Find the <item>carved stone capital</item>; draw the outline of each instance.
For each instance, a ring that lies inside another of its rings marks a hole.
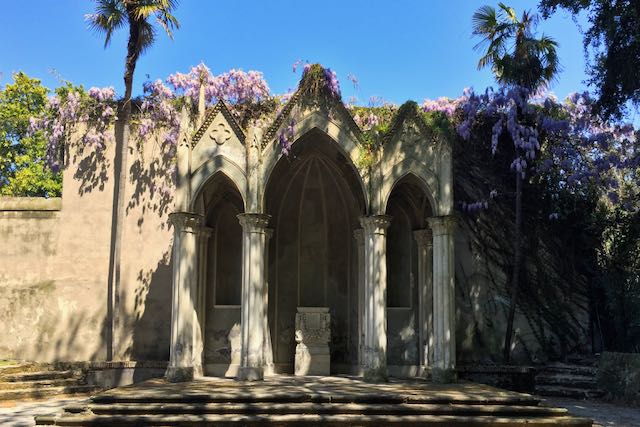
[[[270,215],[255,213],[244,213],[242,214],[238,214],[237,217],[241,225],[245,231],[252,232],[257,232],[266,233],[267,228],[269,221],[271,217]]]
[[[452,234],[455,228],[456,222],[456,217],[451,215],[447,216],[433,217],[427,218],[429,225],[433,232],[433,235],[436,236],[448,234]]]
[[[357,229],[353,231],[354,239],[355,239],[358,246],[359,247],[360,247],[364,246],[364,230],[362,229]]]
[[[365,217],[361,217],[360,220],[361,225],[367,234],[385,234],[386,230],[390,224],[392,216],[387,215],[373,215]]]
[[[433,244],[433,237],[431,229],[424,229],[422,230],[417,230],[413,232],[414,238],[416,240],[418,247],[422,248],[423,247],[431,247]]]
[[[202,228],[201,226],[200,233],[201,237],[205,238],[205,239],[210,237],[214,230],[213,229],[213,228],[203,226]]]
[[[192,233],[197,234],[202,230],[203,215],[187,212],[175,212],[170,214],[169,213],[169,218],[176,231],[181,232]]]
[[[269,241],[274,234],[274,230],[272,229],[267,228],[266,230],[265,228],[265,236],[267,241]]]

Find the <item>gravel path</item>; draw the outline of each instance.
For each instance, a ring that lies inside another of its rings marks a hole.
[[[640,427],[640,408],[618,405],[595,400],[588,401],[563,398],[553,398],[541,397],[545,405],[550,406],[567,408],[573,415],[591,418],[594,420],[594,426],[601,427]]]
[[[64,406],[71,403],[79,402],[87,398],[81,397],[72,398],[66,397],[64,398],[56,398],[44,400],[17,402],[1,402],[0,411],[0,426],[7,427],[23,427],[35,425],[34,416],[56,413]]]

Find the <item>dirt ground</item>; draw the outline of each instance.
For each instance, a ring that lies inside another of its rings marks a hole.
[[[596,400],[579,400],[563,398],[553,398],[541,397],[545,405],[550,406],[567,408],[573,415],[591,418],[594,420],[594,426],[601,427],[640,427],[640,408],[625,406],[618,404],[614,404]]]

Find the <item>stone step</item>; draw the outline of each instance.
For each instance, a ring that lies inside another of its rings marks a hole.
[[[33,368],[34,364],[30,363],[16,363],[10,362],[13,364],[9,364],[0,366],[0,377],[7,374],[13,374],[23,372],[27,372]]]
[[[36,425],[79,426],[105,426],[109,425],[128,426],[168,425],[175,426],[192,426],[213,425],[217,426],[232,425],[260,425],[269,424],[282,426],[293,425],[333,425],[356,426],[374,425],[378,426],[387,425],[423,425],[456,427],[469,426],[509,426],[548,427],[560,425],[582,427],[592,427],[591,420],[587,419],[567,416],[539,417],[469,416],[459,415],[388,415],[358,414],[288,414],[284,415],[262,414],[205,414],[195,415],[191,414],[177,415],[98,415],[87,413],[56,416],[36,416]]]
[[[88,411],[97,415],[131,415],[178,414],[343,414],[392,415],[475,415],[528,416],[550,416],[565,415],[568,411],[563,408],[555,408],[540,406],[483,405],[415,404],[362,404],[346,403],[342,404],[328,403],[308,403],[220,403],[188,404],[176,403],[168,404],[148,403],[144,404],[80,405],[71,405],[64,408],[66,413],[79,413]]]
[[[67,378],[63,379],[40,380],[32,381],[16,381],[6,382],[0,381],[0,391],[20,389],[35,389],[51,387],[64,387],[84,385],[81,381],[76,378]]]
[[[602,390],[560,386],[546,385],[536,386],[535,393],[542,396],[557,397],[564,397],[578,399],[587,399],[600,397],[605,394]]]
[[[73,378],[75,376],[74,371],[69,370],[61,371],[55,371],[46,371],[24,372],[12,374],[4,375],[1,380],[5,382],[20,382],[31,381],[52,380]]]
[[[97,391],[96,386],[82,385],[74,385],[70,386],[65,386],[61,387],[57,386],[40,388],[28,388],[24,389],[2,390],[0,392],[0,401],[43,398],[63,395],[86,394]]]
[[[537,406],[541,400],[533,396],[525,394],[486,397],[469,395],[452,395],[424,394],[401,395],[392,393],[326,394],[303,392],[283,392],[275,390],[267,392],[259,391],[252,393],[231,393],[222,391],[216,393],[202,392],[168,393],[158,394],[127,393],[126,388],[105,392],[90,398],[92,402],[98,404],[133,403],[179,403],[183,404],[194,403],[297,403],[305,402],[324,403],[355,403],[380,404],[384,403],[393,404],[407,403],[414,404],[458,404],[481,405],[504,405]]]
[[[558,363],[556,364],[551,364],[544,367],[540,368],[538,375],[543,375],[552,373],[556,373],[568,375],[574,375],[591,376],[595,377],[597,374],[597,368],[590,366],[573,365],[563,364]]]
[[[593,389],[597,388],[597,379],[591,376],[577,375],[549,374],[539,375],[536,378],[536,385],[563,385],[561,386],[580,388]]]

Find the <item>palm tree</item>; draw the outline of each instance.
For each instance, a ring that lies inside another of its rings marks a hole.
[[[539,20],[538,16],[527,11],[522,13],[522,17],[518,19],[514,9],[499,2],[499,11],[490,6],[483,6],[475,12],[472,19],[473,29],[473,34],[483,38],[474,48],[481,49],[487,46],[485,54],[478,61],[478,70],[490,65],[498,83],[508,85],[520,85],[532,90],[549,84],[555,77],[559,71],[559,63],[556,50],[558,46],[557,42],[544,34],[539,38],[534,37],[533,31]]]
[[[111,246],[110,250],[109,291],[107,340],[107,359],[112,360],[115,355],[114,345],[116,325],[116,313],[119,301],[120,273],[122,233],[125,215],[124,206],[124,197],[127,174],[126,169],[129,144],[132,88],[135,69],[139,57],[153,45],[156,35],[156,25],[161,26],[168,36],[172,39],[172,30],[179,27],[179,23],[172,13],[177,6],[177,0],[95,0],[95,13],[85,16],[91,28],[105,36],[104,48],[108,47],[115,31],[128,25],[129,33],[124,73],[125,93],[119,113],[119,137],[115,140],[121,144],[116,150],[114,174],[116,179],[114,187]]]
[[[498,83],[509,86],[520,86],[532,91],[548,85],[555,77],[559,71],[559,62],[556,50],[558,44],[551,38],[543,35],[539,38],[535,38],[534,31],[539,18],[526,10],[519,20],[514,9],[499,2],[499,11],[490,6],[483,6],[474,13],[472,20],[473,34],[483,39],[474,47],[479,50],[486,46],[486,51],[478,63],[478,70],[490,65]],[[515,242],[513,272],[510,293],[510,302],[503,351],[504,363],[510,363],[511,347],[515,314],[520,284],[520,273],[522,265],[522,193],[523,181],[521,173],[516,173],[515,222]],[[516,153],[517,157],[522,153]]]

